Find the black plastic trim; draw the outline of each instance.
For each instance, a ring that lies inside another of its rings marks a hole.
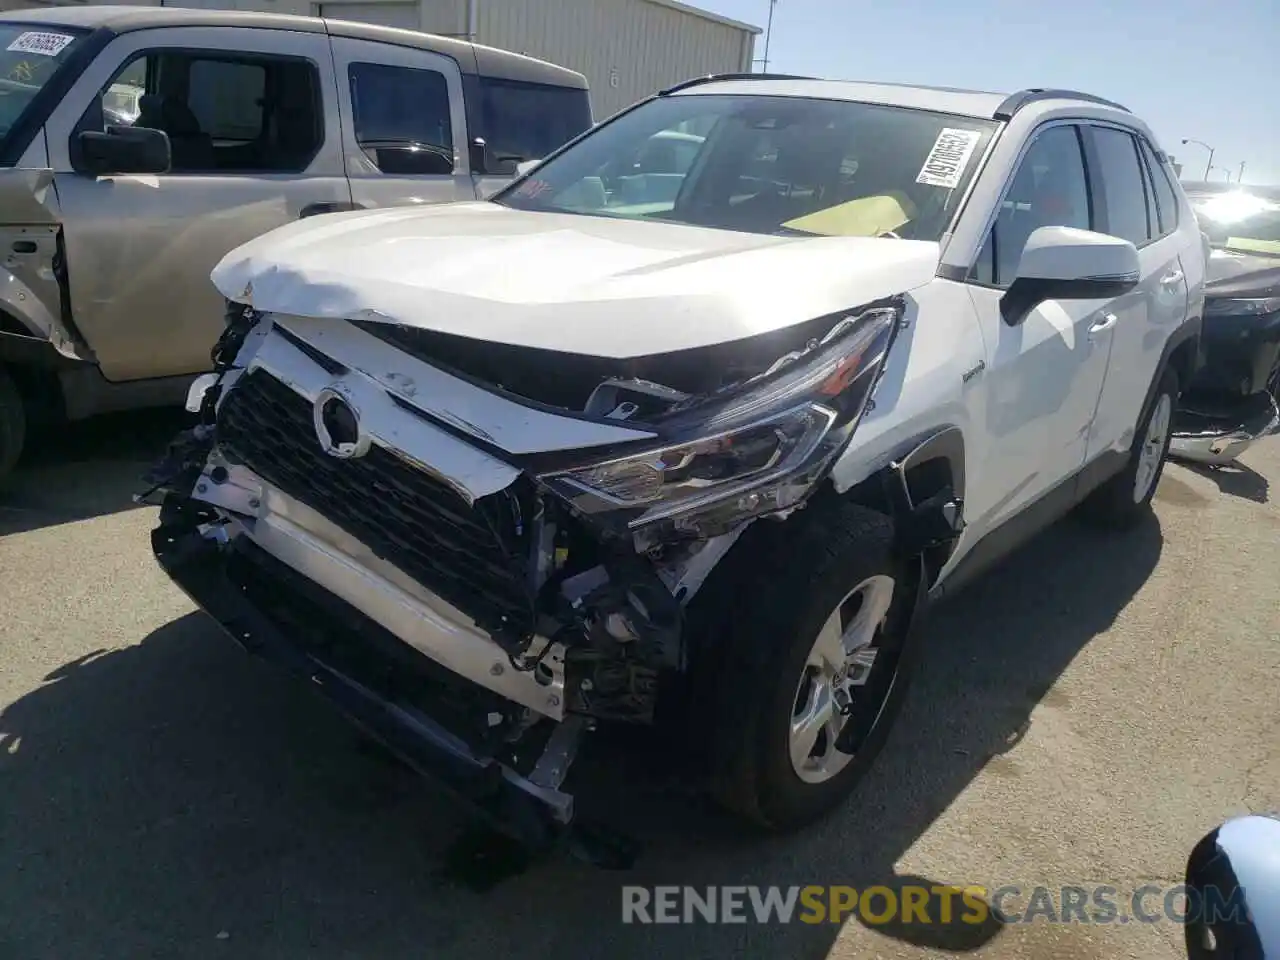
[[[992,115],[993,120],[1010,121],[1018,111],[1032,103],[1054,99],[1076,100],[1113,108],[1126,112],[1132,112],[1126,107],[1113,101],[1083,92],[1057,88],[1029,88],[1011,95],[1001,102]]]
[[[725,81],[756,81],[760,80],[769,81],[812,81],[819,79],[810,76],[783,74],[757,73],[724,73],[722,74],[710,74],[689,79],[659,91],[658,96],[667,96],[694,87],[711,83]]]
[[[931,599],[949,598],[1013,554],[1039,533],[1063,517],[1100,484],[1123,469],[1129,458],[1128,452],[1107,451],[1081,470],[1067,477],[1040,497],[981,538],[959,562],[946,579],[932,588]]]

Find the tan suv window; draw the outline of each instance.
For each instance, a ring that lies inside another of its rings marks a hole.
[[[297,173],[305,170],[322,145],[323,130],[318,69],[304,58],[236,54],[219,51],[157,50],[142,53],[123,66],[77,125],[76,133],[110,124],[160,129],[168,135],[172,153],[171,173]]]

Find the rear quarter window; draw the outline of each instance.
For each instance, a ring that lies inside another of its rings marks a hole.
[[[593,125],[588,90],[480,76],[468,84],[469,114],[475,118],[472,124],[489,145],[490,173],[511,175],[519,161],[543,158]]]

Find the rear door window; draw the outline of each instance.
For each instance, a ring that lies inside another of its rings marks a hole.
[[[1160,234],[1165,235],[1175,230],[1178,225],[1178,201],[1167,169],[1159,160],[1150,144],[1141,139],[1140,145],[1154,184]]]
[[[469,85],[468,96],[478,98],[478,104],[468,105],[479,114],[477,127],[488,145],[490,174],[510,175],[518,162],[543,158],[591,127],[591,113],[587,90],[481,76],[478,81]]]
[[[1091,131],[1100,169],[1090,172],[1093,177],[1101,180],[1101,191],[1094,192],[1105,197],[1103,229],[1108,233],[1141,246],[1150,239],[1147,203],[1147,191],[1134,137],[1126,131],[1110,127],[1092,126]]]
[[[451,173],[454,168],[454,145],[447,80],[443,74],[435,70],[366,62],[352,62],[348,68],[355,137],[362,149],[384,173],[411,172],[388,168],[390,164],[406,161],[406,149],[435,157],[434,163],[423,163],[421,156],[414,160],[412,172]]]

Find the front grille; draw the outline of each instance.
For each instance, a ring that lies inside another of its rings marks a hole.
[[[502,643],[516,643],[533,633],[534,615],[516,498],[506,491],[479,500],[472,506],[444,483],[375,444],[364,457],[345,460],[326,455],[315,434],[311,403],[265,371],[256,370],[243,377],[229,393],[217,415],[217,441],[225,454],[248,467],[285,493],[311,507],[386,560],[467,615]]]

